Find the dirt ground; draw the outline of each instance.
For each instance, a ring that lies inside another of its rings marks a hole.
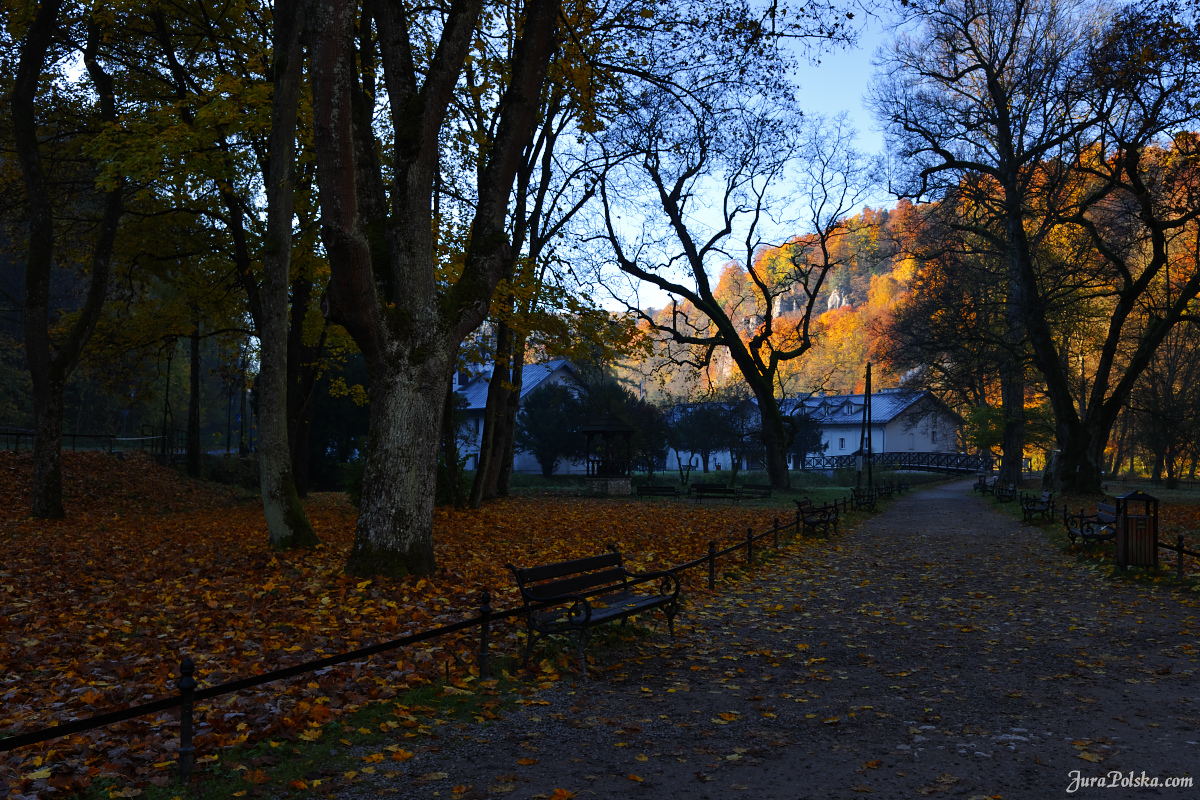
[[[1166,787],[1166,781],[1200,773],[1200,689],[1196,672],[1197,602],[1196,595],[1103,579],[1052,548],[1040,531],[991,509],[992,502],[972,495],[969,481],[945,484],[896,499],[886,511],[823,545],[783,556],[707,605],[685,609],[674,642],[662,624],[636,645],[601,654],[590,681],[563,681],[489,727],[443,729],[437,741],[386,777],[379,773],[340,794],[344,797],[481,798],[788,798],[917,797],[1035,799],[1054,797],[1198,797],[1200,788]],[[1158,787],[1134,786],[1131,779],[1157,779]]]

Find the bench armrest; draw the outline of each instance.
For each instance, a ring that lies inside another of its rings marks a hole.
[[[635,585],[643,583],[650,583],[656,580],[660,582],[659,589],[660,594],[670,594],[675,597],[680,592],[680,584],[677,574],[672,570],[663,570],[640,573],[633,573],[626,568],[625,572],[630,579],[630,585]]]

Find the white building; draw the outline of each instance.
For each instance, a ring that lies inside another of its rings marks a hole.
[[[885,389],[871,394],[870,451],[877,453],[908,452],[953,452],[961,449],[960,442],[963,420],[930,392],[899,389]],[[815,396],[799,405],[820,422],[825,455],[847,455],[859,452],[862,436],[864,394]]]
[[[460,446],[460,456],[467,456],[466,469],[473,470],[477,467],[491,371],[482,375],[473,377],[460,374],[456,379],[456,390],[466,401],[465,412],[467,443]],[[576,370],[568,359],[556,359],[544,364],[525,364],[522,374],[521,402],[534,390],[543,385],[571,383],[576,379]],[[518,451],[514,457],[514,471],[526,473],[540,473],[542,469],[532,454]],[[586,468],[583,462],[563,461],[558,465],[557,474],[585,474]]]
[[[963,420],[930,392],[899,389],[886,389],[872,393],[871,451],[875,453],[911,452],[954,452],[959,450]],[[851,455],[859,450],[862,430],[864,394],[817,395],[802,401],[784,401],[784,414],[808,413],[820,423],[824,456]],[[467,457],[466,469],[476,469],[485,412],[490,372],[480,376],[458,375],[455,389],[466,401],[466,442],[460,446],[460,454]],[[571,383],[576,379],[576,369],[567,359],[557,359],[543,364],[526,365],[523,372],[521,400],[541,385]],[[516,452],[513,471],[538,474],[541,468],[531,453]],[[674,470],[678,462],[700,464],[696,454],[669,450],[665,463],[666,470]],[[728,449],[711,453],[709,461],[710,469],[730,469],[733,457]],[[557,468],[558,474],[585,474],[586,468],[582,461],[562,461]],[[759,467],[744,461],[740,465],[742,469]],[[750,414],[756,413],[755,406],[750,402],[746,407]]]
[[[963,420],[930,392],[898,389],[885,389],[871,394],[870,448],[872,453],[919,452],[959,452]],[[857,453],[862,443],[864,394],[846,395],[819,395],[800,401],[784,401],[782,410],[788,415],[806,412],[820,424],[823,449],[820,455],[845,456]],[[701,466],[697,454],[670,450],[666,463],[667,469],[674,469],[679,462]],[[709,469],[730,469],[733,455],[726,449],[710,454]],[[741,460],[739,469],[753,469],[761,466]],[[799,469],[799,457],[794,457],[795,465]]]

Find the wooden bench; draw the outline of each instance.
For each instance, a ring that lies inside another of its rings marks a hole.
[[[658,608],[666,615],[670,633],[674,636],[673,620],[678,611],[679,580],[674,573],[668,571],[633,573],[624,566],[622,554],[611,545],[610,552],[602,555],[527,568],[519,568],[509,563],[522,597],[528,633],[522,666],[526,665],[537,637],[558,634],[574,638],[582,675],[587,678],[584,650],[591,628],[617,620],[626,621],[630,616]]]
[[[636,494],[638,498],[651,497],[657,496],[662,497],[679,497],[679,491],[677,487],[669,486],[640,485],[636,487]]]
[[[996,484],[993,489],[993,494],[997,502],[1009,502],[1017,499],[1018,493],[1016,483],[1010,483],[1008,484]]]
[[[740,496],[739,489],[722,484],[704,483],[699,483],[693,485],[689,491],[694,494],[697,502],[701,502],[705,498],[733,499],[736,503]]]
[[[854,509],[857,510],[865,508],[874,511],[876,507],[877,499],[876,493],[873,490],[853,488],[851,494],[851,502]]]
[[[744,484],[740,489],[740,496],[744,498],[763,499],[769,499],[772,495],[772,487],[768,484]]]
[[[1023,516],[1025,521],[1032,522],[1034,516],[1040,515],[1044,521],[1052,520],[1054,513],[1053,492],[1042,492],[1040,497],[1023,493],[1020,498]]]
[[[808,497],[803,499],[795,501],[802,526],[802,532],[806,533],[810,528],[819,529],[828,534],[831,527],[836,534],[839,518],[837,504],[825,504],[816,507]]]
[[[893,484],[878,484],[873,488],[879,498],[887,499],[891,499],[896,489]]]
[[[1100,503],[1095,514],[1087,515],[1081,508],[1078,514],[1068,514],[1065,505],[1063,511],[1063,524],[1071,544],[1075,544],[1077,538],[1081,541],[1085,549],[1089,548],[1093,542],[1098,542],[1116,540],[1116,507],[1110,504]]]
[[[984,496],[992,493],[997,483],[998,477],[994,476],[989,477],[981,474],[972,488],[973,491],[979,491]]]

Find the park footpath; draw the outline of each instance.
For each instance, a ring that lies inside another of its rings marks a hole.
[[[954,482],[898,498],[885,511],[825,543],[788,552],[765,568],[684,609],[674,642],[656,614],[651,635],[597,654],[591,681],[563,680],[489,726],[447,728],[402,765],[340,790],[338,796],[473,800],[485,798],[755,798],[998,798],[1018,800],[1058,797],[1200,797],[1200,786],[1168,786],[1200,776],[1200,691],[1197,673],[1198,600],[1194,593],[1104,579],[1049,544],[1041,531],[997,512],[970,492],[970,482]]]

